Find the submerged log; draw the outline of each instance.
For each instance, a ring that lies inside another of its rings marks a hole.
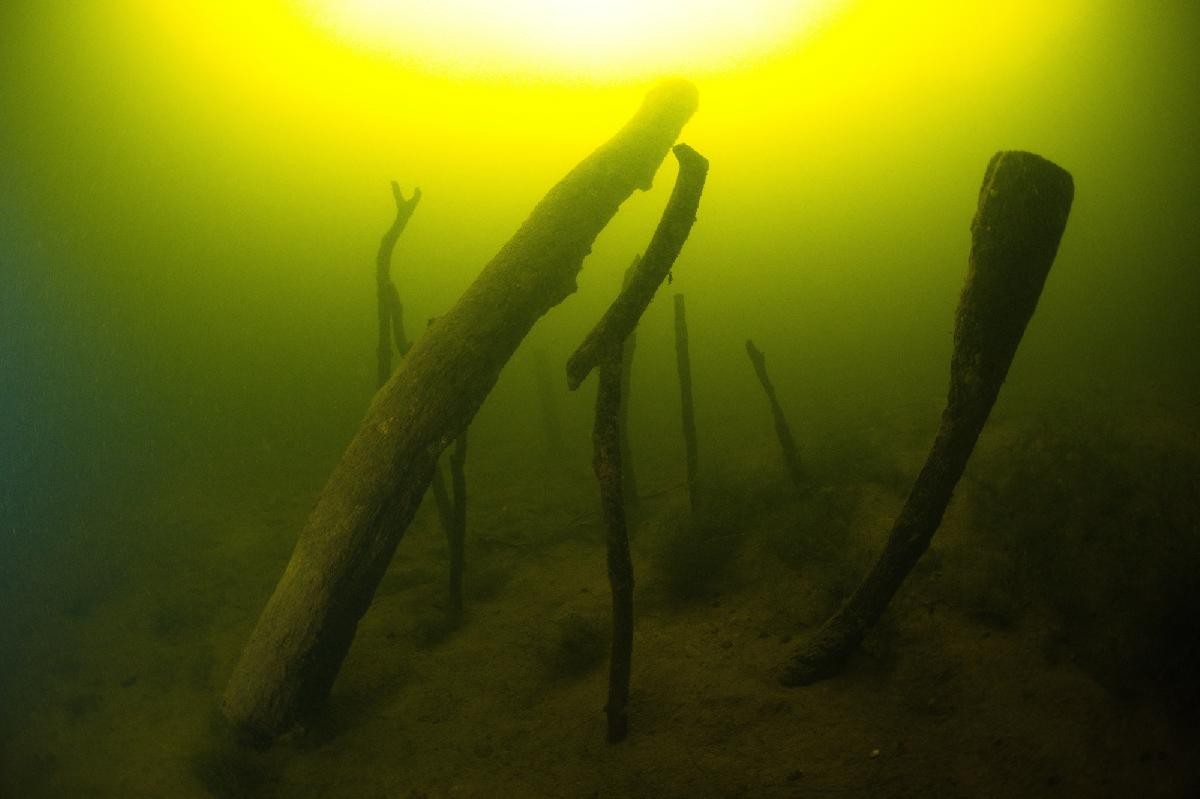
[[[396,243],[406,226],[422,196],[421,190],[416,187],[411,198],[405,199],[398,183],[392,180],[391,186],[396,208],[396,214],[392,224],[382,237],[376,259],[377,304],[378,309],[377,376],[377,387],[385,384],[392,372],[392,346],[402,357],[410,347],[403,329],[403,309],[398,292],[390,276],[391,260]]]
[[[972,229],[972,248],[966,281],[957,310],[948,398],[934,443],[877,562],[840,610],[798,648],[781,678],[786,685],[804,685],[835,675],[866,632],[878,619],[931,540],[999,392],[1027,324],[1035,308],[1067,222],[1075,190],[1069,172],[1030,152],[999,152],[988,164]]]
[[[635,188],[648,189],[658,166],[697,104],[695,87],[679,80],[655,88],[629,123],[554,186],[450,310],[438,319],[410,350],[404,364],[375,396],[360,428],[331,475],[303,529],[287,567],[261,615],[232,674],[221,705],[226,718],[242,733],[264,743],[310,714],[325,699],[384,572],[425,491],[442,450],[465,431],[504,366],[537,319],[575,290],[577,274],[596,237]]]
[[[754,369],[768,399],[772,413],[776,432],[788,471],[798,493],[804,494],[804,478],[798,449],[766,369],[765,355],[756,348],[752,340],[746,340],[746,349]]]
[[[694,511],[697,501],[696,490],[698,461],[690,362],[689,346],[684,297],[683,293],[676,293],[674,299],[675,341],[678,377],[680,389],[682,426],[685,449],[686,481],[690,505]]]

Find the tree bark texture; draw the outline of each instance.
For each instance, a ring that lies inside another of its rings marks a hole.
[[[448,312],[437,319],[409,351],[403,369],[397,370],[374,398],[359,429],[331,475],[303,529],[289,563],[250,636],[225,691],[222,707],[226,718],[244,734],[265,742],[307,716],[325,699],[384,572],[425,491],[442,450],[465,431],[504,366],[538,318],[575,290],[577,274],[597,235],[635,188],[649,189],[658,166],[697,105],[695,87],[678,80],[655,87],[630,122],[555,185]]]
[[[799,493],[804,494],[804,478],[799,453],[785,416],[767,372],[764,354],[756,348],[752,340],[746,340],[746,349],[754,369],[768,399],[773,416],[775,428],[789,475]]]
[[[403,311],[398,292],[390,276],[391,260],[396,243],[406,226],[422,196],[420,188],[415,188],[411,198],[405,199],[397,182],[393,181],[391,186],[396,207],[396,215],[392,224],[382,237],[376,259],[377,302],[378,306],[377,379],[377,387],[385,384],[392,373],[392,346],[402,356],[408,351],[409,345],[403,329]]]
[[[999,152],[988,164],[972,229],[972,249],[967,277],[957,310],[947,403],[931,451],[896,521],[880,558],[842,608],[797,649],[781,679],[788,685],[809,684],[837,673],[868,627],[874,624],[932,539],[999,392],[1027,324],[1035,308],[1067,222],[1075,190],[1069,173],[1039,156],[1023,152]]]
[[[698,461],[690,362],[689,345],[684,296],[681,292],[674,295],[674,321],[677,367],[681,398],[681,411],[683,435],[685,448],[686,480],[690,505],[694,509],[697,501],[696,492]]]

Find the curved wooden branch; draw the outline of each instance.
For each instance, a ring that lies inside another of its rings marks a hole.
[[[670,198],[650,243],[634,274],[601,319],[570,358],[567,365],[568,385],[572,390],[576,389],[607,353],[627,339],[677,258],[694,224],[709,165],[707,160],[688,145],[680,143],[672,149],[679,164],[679,172]]]
[[[987,168],[972,229],[972,249],[967,277],[957,310],[948,398],[934,443],[877,562],[843,607],[797,649],[780,680],[786,685],[805,685],[836,674],[866,632],[877,620],[933,538],[1002,385],[1053,262],[1072,205],[1074,188],[1070,173],[1037,155],[1023,152],[999,152],[992,159]]]

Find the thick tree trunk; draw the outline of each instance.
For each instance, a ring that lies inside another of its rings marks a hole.
[[[987,168],[972,229],[972,249],[968,273],[957,311],[948,399],[933,446],[876,564],[842,608],[797,650],[781,678],[788,685],[809,684],[837,673],[868,627],[873,625],[929,544],[999,392],[1027,324],[1035,308],[1067,221],[1073,198],[1073,180],[1066,171],[1039,156],[1022,152],[997,152]]]
[[[574,291],[577,274],[595,239],[633,189],[649,187],[660,162],[697,105],[695,87],[681,80],[655,88],[630,122],[554,187],[454,305],[412,347],[404,364],[375,396],[360,428],[332,474],[307,521],[287,567],[253,631],[227,686],[222,707],[231,724],[245,733],[267,741],[313,711],[327,695],[376,588],[431,479],[439,453],[465,430],[508,360],[538,318]]]
[[[766,369],[764,354],[756,348],[751,340],[746,340],[746,349],[754,369],[768,399],[772,413],[776,432],[782,451],[786,467],[798,493],[804,494],[804,478],[798,449]]]

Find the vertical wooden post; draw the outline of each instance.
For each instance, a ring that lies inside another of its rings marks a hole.
[[[681,399],[681,411],[683,435],[685,447],[686,479],[690,505],[694,510],[696,503],[697,449],[688,337],[684,297],[683,293],[675,293],[674,298],[674,320],[676,359]]]
[[[628,730],[627,706],[629,691],[633,630],[633,590],[634,578],[622,494],[622,455],[620,444],[621,367],[619,349],[615,349],[615,355],[600,363],[593,436],[594,451],[593,466],[599,484],[602,512],[605,521],[608,576],[612,595],[612,634],[608,696],[605,708],[607,716],[607,740],[611,743],[625,740]]]

